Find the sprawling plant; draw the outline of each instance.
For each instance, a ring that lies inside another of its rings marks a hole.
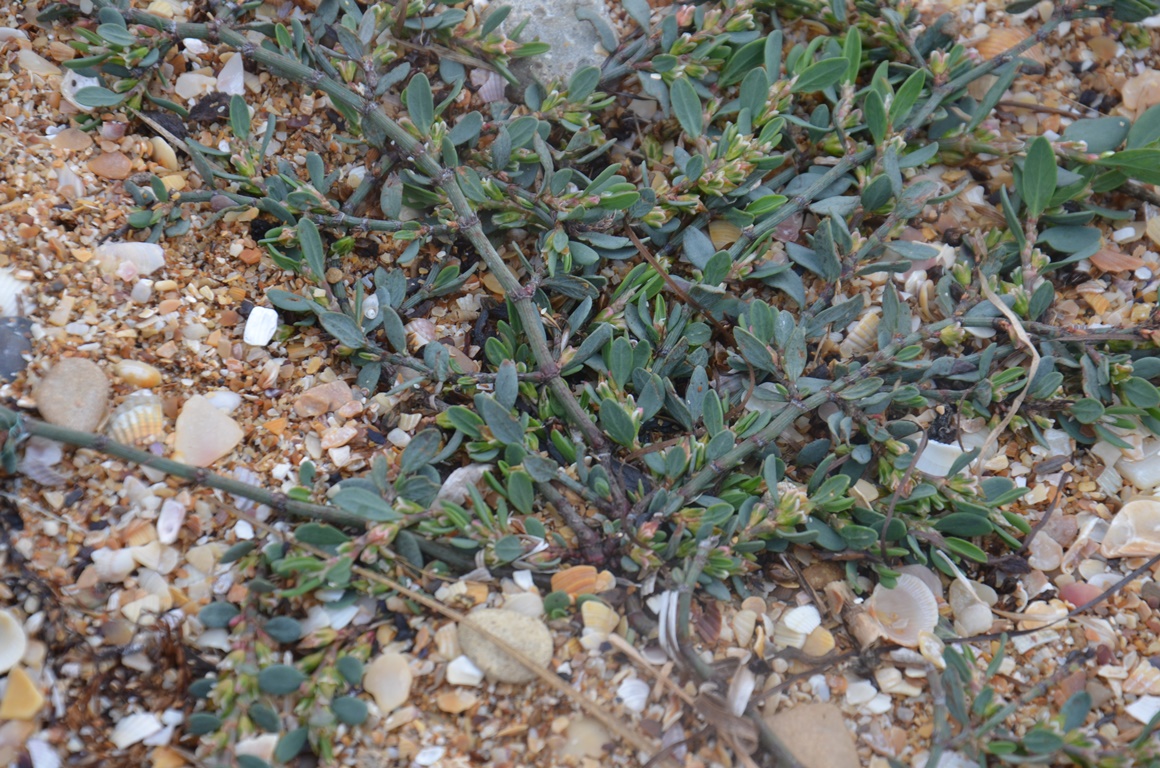
[[[281,599],[314,592],[341,603],[381,588],[351,573],[352,564],[551,569],[564,562],[597,562],[638,579],[652,574],[726,599],[747,593],[771,555],[799,545],[841,555],[851,577],[869,571],[888,583],[902,562],[943,563],[932,551],[983,564],[1031,530],[1013,505],[1025,491],[1008,479],[967,470],[987,445],[976,446],[940,473],[919,470],[931,411],[940,409],[930,440],[956,442],[956,419],[982,419],[992,443],[1007,429],[1034,443],[1058,428],[1079,442],[1123,445],[1122,429],[1160,430],[1152,325],[1082,332],[1055,324],[1056,281],[1101,248],[1103,228],[1122,217],[1123,202],[1160,178],[1160,107],[1138,117],[1076,120],[1060,135],[1001,140],[992,113],[1029,61],[1023,55],[1068,21],[1096,17],[1127,25],[1158,11],[1145,0],[1063,1],[1033,35],[993,59],[978,62],[956,41],[950,17],[922,20],[911,4],[736,0],[651,10],[645,0],[624,0],[635,27],[622,38],[601,25],[610,57],[562,82],[529,85],[518,104],[467,99],[468,68],[491,69],[512,80],[510,58],[539,53],[540,43],[517,43],[499,31],[505,8],[482,18],[441,3],[323,0],[310,16],[279,23],[251,20],[257,2],[226,6],[208,23],[174,23],[109,0],[93,0],[94,14],[76,18],[72,69],[102,82],[75,94],[85,104],[144,118],[189,153],[202,189],[172,195],[161,182],[126,186],[138,204],[128,221],[151,240],[183,234],[199,205],[213,208],[212,220],[256,210],[265,222],[260,240],[275,265],[298,276],[265,298],[296,320],[283,339],[316,327],[333,338],[367,392],[402,397],[423,389],[441,405],[436,421],[391,461],[380,454],[367,476],[344,479],[333,501],[364,533],[313,522],[298,528],[299,542],[324,547],[328,557],[282,545],[230,553],[255,591],[246,609],[215,606],[204,621],[266,638],[230,656],[231,676],[212,689],[217,711],[194,724],[223,746],[255,728],[278,729],[262,698],[298,690],[304,673],[317,673],[282,758],[309,743],[326,756],[334,724],[366,716],[347,692],[368,645],[317,637],[295,667],[274,663],[278,643],[300,642],[294,624],[263,619]],[[308,94],[325,94],[367,170],[352,190],[317,152],[301,168],[267,151],[280,121],[233,95],[221,125],[229,140],[213,147],[171,134],[152,114],[188,112],[167,98],[163,61],[176,40],[217,41]],[[928,169],[974,164],[980,151],[999,156],[1013,180],[997,189],[1004,225],[933,244],[900,237],[912,222],[932,221],[961,195]],[[486,273],[504,293],[478,323],[481,370],[440,340],[414,344],[404,325]],[[437,496],[452,470],[487,467],[456,501]],[[325,490],[306,464],[294,499],[305,503]],[[385,93],[399,91],[403,109],[394,118],[380,106]],[[358,250],[369,238],[381,265],[367,267]],[[978,101],[967,87],[989,75],[995,82]],[[79,13],[58,3],[42,19]]]

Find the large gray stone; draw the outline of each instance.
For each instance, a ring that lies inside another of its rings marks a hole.
[[[488,12],[505,5],[513,9],[499,28],[509,34],[526,18],[530,19],[520,36],[520,43],[538,40],[550,44],[551,50],[541,55],[513,60],[511,69],[525,87],[534,79],[545,86],[555,80],[567,81],[575,71],[585,66],[600,66],[610,53],[601,47],[601,39],[592,23],[576,18],[577,10],[588,9],[595,13],[611,28],[615,27],[604,0],[492,0]]]

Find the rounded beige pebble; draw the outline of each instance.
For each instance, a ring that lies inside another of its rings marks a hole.
[[[501,649],[475,628],[481,628],[500,638],[525,655],[537,665],[546,668],[552,658],[553,644],[551,635],[546,625],[540,620],[506,609],[484,609],[472,613],[459,625],[458,638],[462,650],[489,678],[497,682],[519,684],[531,682],[536,679],[537,675]]]
[[[84,358],[62,358],[36,387],[35,393],[38,409],[45,420],[56,425],[68,426],[78,431],[93,432],[99,426],[105,415],[109,400],[110,387],[106,375],[96,363]]]

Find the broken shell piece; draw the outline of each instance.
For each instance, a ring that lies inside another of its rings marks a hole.
[[[740,647],[747,647],[752,639],[756,624],[757,614],[751,610],[741,610],[734,617],[732,624],[736,643]]]
[[[77,100],[76,93],[82,89],[92,87],[101,87],[102,83],[98,78],[82,76],[73,70],[66,70],[61,82],[61,94],[64,99],[79,110],[86,113],[92,112],[94,107],[85,105]]]
[[[481,684],[485,675],[466,655],[460,655],[448,664],[446,675],[446,681],[454,685],[459,685],[475,687]]]
[[[954,626],[957,633],[964,636],[972,636],[987,632],[995,619],[990,608],[979,596],[969,581],[964,578],[952,582],[948,592],[948,601],[955,619]]]
[[[619,615],[611,608],[598,600],[590,599],[581,606],[581,613],[585,628],[604,635],[605,637],[615,631],[620,621]]]
[[[917,647],[922,656],[936,668],[940,671],[946,669],[946,662],[944,657],[945,645],[942,640],[931,632],[920,632]]]
[[[1103,555],[1110,558],[1125,557],[1149,557],[1160,553],[1160,499],[1144,497],[1127,502],[1115,515],[1103,539],[1100,550]]]
[[[176,542],[183,527],[187,512],[186,506],[174,499],[166,499],[161,506],[156,525],[159,543],[168,545]]]
[[[774,644],[780,647],[790,647],[802,649],[809,634],[821,624],[820,614],[815,606],[808,605],[798,607],[786,612],[776,623],[773,636]]]
[[[27,648],[27,637],[22,625],[10,611],[0,609],[0,674],[6,673],[16,665],[23,657]]]
[[[246,344],[258,347],[264,347],[270,342],[279,325],[279,316],[275,310],[265,307],[254,307],[251,311],[246,322],[243,339]]]
[[[921,695],[922,689],[906,681],[901,671],[895,667],[883,667],[875,671],[875,678],[879,689],[884,693],[907,697],[915,697]]]
[[[470,691],[459,689],[439,693],[436,699],[437,706],[444,712],[451,714],[460,714],[473,707],[478,703],[479,699],[477,695]]]
[[[115,374],[124,381],[135,386],[145,388],[157,386],[162,382],[162,373],[153,366],[137,360],[126,359],[117,363],[113,369]]]
[[[963,451],[956,445],[929,440],[915,464],[915,469],[933,477],[947,477],[954,463],[963,455]]]
[[[741,234],[741,230],[735,223],[722,219],[711,221],[708,228],[710,239],[714,247],[719,250],[724,249],[736,242]]]
[[[824,656],[834,649],[836,643],[833,634],[825,628],[819,626],[812,631],[807,637],[802,649],[803,652],[810,657],[817,658]]]
[[[551,579],[551,586],[553,591],[563,591],[573,598],[582,594],[590,594],[595,591],[597,571],[593,566],[583,565],[568,568],[553,575]]]
[[[157,441],[164,436],[165,420],[162,400],[147,389],[130,394],[120,406],[115,410],[110,418],[107,430],[108,435],[118,442],[128,445],[141,445]]]
[[[898,577],[895,588],[889,590],[880,584],[876,586],[869,600],[869,611],[881,626],[883,635],[895,643],[908,647],[917,647],[921,632],[931,632],[938,623],[938,606],[934,595],[924,582],[916,576],[904,573]]]
[[[1041,533],[1034,537],[1028,546],[1028,564],[1033,568],[1043,571],[1053,571],[1059,567],[1063,558],[1063,549],[1061,545],[1045,533]]]

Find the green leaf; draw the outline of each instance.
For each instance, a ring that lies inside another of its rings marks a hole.
[[[236,94],[231,97],[229,108],[229,118],[232,134],[243,142],[250,140],[250,115],[248,107],[243,97]]]
[[[526,471],[513,471],[508,479],[507,495],[513,506],[522,514],[531,514],[534,500],[534,492],[532,478]]]
[[[967,537],[972,537],[988,535],[992,532],[993,527],[989,520],[984,517],[966,512],[955,512],[934,521],[934,528],[941,533]]]
[[[86,107],[95,108],[113,107],[120,104],[127,94],[118,94],[106,88],[98,86],[89,86],[77,90],[74,96],[77,102]]]
[[[356,350],[365,346],[366,338],[356,322],[345,313],[327,311],[319,313],[319,320],[323,328],[341,344]]]
[[[364,672],[364,666],[361,660],[354,656],[348,655],[339,657],[336,663],[336,668],[348,684],[353,685],[361,685]]]
[[[434,108],[433,97],[430,83],[426,75],[420,72],[413,77],[405,90],[404,97],[411,120],[422,136],[429,136],[434,117]]]
[[[316,283],[321,285],[325,278],[325,251],[318,228],[313,221],[308,218],[302,218],[298,224],[298,238],[302,248],[304,258]]]
[[[1149,409],[1160,406],[1160,390],[1143,378],[1132,376],[1121,387],[1122,394],[1136,407]]]
[[[240,614],[239,609],[231,603],[216,601],[207,605],[198,612],[198,620],[207,628],[226,628],[231,620]]]
[[[703,119],[702,105],[694,87],[686,75],[682,75],[673,82],[670,88],[671,93],[673,113],[688,136],[695,140],[701,136]]]
[[[899,89],[889,109],[889,118],[891,125],[899,126],[908,115],[918,99],[925,84],[925,71],[920,69],[914,72],[903,84]]]
[[[846,57],[835,57],[816,62],[803,71],[794,82],[791,92],[796,93],[811,93],[823,90],[839,83],[847,71],[848,63]]]
[[[847,62],[847,67],[844,75],[843,82],[851,85],[855,83],[861,65],[862,51],[861,30],[852,25],[848,28],[843,48],[843,56]]]
[[[280,643],[286,644],[298,641],[302,636],[302,625],[298,620],[287,616],[278,616],[267,621],[263,630],[271,637]]]
[[[1056,190],[1058,171],[1051,142],[1041,135],[1033,141],[1025,160],[1021,179],[1020,192],[1030,216],[1037,219],[1044,211]]]
[[[1093,703],[1091,695],[1086,691],[1080,691],[1070,696],[1059,712],[1063,722],[1063,730],[1069,732],[1082,726],[1085,722],[1088,715],[1091,711]]]
[[[244,541],[233,545],[223,553],[218,562],[222,564],[228,564],[239,560],[257,547],[257,543],[253,541]]]
[[[1128,133],[1126,149],[1139,149],[1150,145],[1160,139],[1160,105],[1154,105],[1148,109],[1136,119]]]
[[[1103,117],[1092,119],[1083,119],[1075,121],[1064,130],[1062,138],[1067,141],[1084,141],[1089,153],[1099,154],[1115,150],[1124,140],[1128,136],[1131,125],[1127,119],[1122,117]]]
[[[1060,750],[1064,745],[1064,741],[1061,736],[1048,728],[1043,726],[1038,726],[1029,730],[1023,738],[1023,745],[1029,751],[1036,754],[1048,754]]]
[[[985,563],[989,560],[987,554],[981,549],[972,543],[965,540],[953,537],[946,537],[944,541],[947,550],[955,554],[980,563]]]
[[[359,726],[368,718],[368,708],[366,703],[361,699],[351,696],[343,696],[332,700],[331,708],[336,718],[341,722],[350,726]]]
[[[502,565],[509,563],[523,556],[524,552],[523,545],[518,537],[514,535],[507,535],[496,541],[493,548],[496,557]]]
[[[870,90],[866,95],[864,105],[864,111],[868,130],[869,130],[876,146],[881,146],[886,136],[888,128],[887,112],[882,98],[877,91]]]
[[[511,445],[522,445],[524,440],[524,430],[522,425],[511,413],[509,409],[505,408],[488,395],[479,395],[476,399],[477,408],[480,414],[496,439],[503,443]]]
[[[282,664],[275,664],[261,670],[258,675],[258,683],[260,691],[272,695],[285,695],[295,692],[306,681],[306,676],[293,666]]]
[[[617,443],[626,447],[632,447],[635,443],[637,428],[630,417],[618,403],[610,398],[605,398],[601,404],[599,416],[600,424],[606,433]]]
[[[186,734],[197,736],[213,733],[220,729],[223,721],[215,715],[205,712],[198,712],[190,715],[186,723],[184,730]]]
[[[335,527],[321,523],[305,523],[294,530],[295,539],[303,543],[319,546],[336,546],[349,541],[348,537]]]
[[[333,499],[333,503],[340,508],[352,514],[370,521],[379,522],[392,522],[402,519],[401,515],[385,500],[373,492],[365,488],[355,486],[340,489]]]
[[[1083,398],[1072,404],[1068,410],[1074,418],[1082,424],[1092,424],[1099,420],[1104,414],[1104,407],[1100,401],[1090,398]]]
[[[124,24],[113,24],[105,23],[98,26],[96,31],[99,36],[112,45],[129,48],[136,46],[138,42],[137,38],[128,31]]]
[[[738,350],[744,359],[755,368],[762,371],[771,372],[777,370],[770,350],[761,340],[745,329],[738,327],[734,329],[734,337],[738,346]]]
[[[1152,184],[1160,184],[1160,149],[1129,149],[1118,152],[1111,156],[1097,161],[1097,165],[1115,168],[1134,179]]]
[[[438,429],[428,428],[415,435],[405,448],[400,458],[399,469],[401,474],[406,475],[413,474],[434,461],[439,452],[442,442],[442,436]]]
[[[279,740],[274,751],[274,759],[279,762],[288,762],[300,753],[306,745],[309,729],[306,725],[285,733]]]
[[[460,118],[453,128],[449,131],[448,135],[454,146],[474,141],[480,136],[481,131],[484,120],[480,112],[474,111]]]
[[[576,71],[569,80],[568,89],[568,100],[573,103],[583,102],[586,98],[594,92],[600,80],[601,72],[599,68],[594,66],[586,66]]]

